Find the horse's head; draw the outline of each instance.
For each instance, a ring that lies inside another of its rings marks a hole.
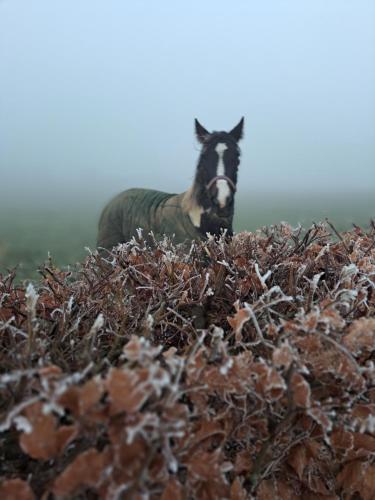
[[[242,118],[238,124],[229,132],[209,132],[195,119],[195,130],[198,141],[202,144],[202,149],[198,163],[196,178],[196,186],[198,189],[198,203],[206,210],[210,209],[220,216],[226,216],[233,211],[234,193],[235,195],[237,180],[237,172],[239,163],[240,151],[238,145],[239,140],[242,138],[243,132],[244,118]]]

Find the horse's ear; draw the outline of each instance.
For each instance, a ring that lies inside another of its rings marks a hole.
[[[235,140],[237,143],[241,138],[242,140],[243,135],[244,117],[242,117],[240,121],[229,133]]]
[[[195,120],[195,130],[196,136],[198,140],[200,143],[204,143],[206,139],[210,134],[199,122],[196,118]]]

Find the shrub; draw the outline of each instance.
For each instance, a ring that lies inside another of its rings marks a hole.
[[[374,498],[375,486],[375,373],[374,369],[375,333],[375,229],[367,233],[357,228],[334,239],[323,225],[315,225],[305,233],[286,224],[255,233],[240,233],[232,239],[194,243],[187,249],[167,239],[149,244],[141,236],[104,256],[95,252],[85,260],[77,274],[60,271],[49,262],[40,270],[44,278],[38,286],[13,286],[14,274],[2,277],[0,284],[0,335],[1,470],[0,498],[93,498],[232,499],[294,499]]]

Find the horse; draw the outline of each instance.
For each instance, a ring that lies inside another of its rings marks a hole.
[[[233,233],[234,200],[237,187],[237,173],[240,160],[240,150],[237,143],[243,138],[244,118],[242,117],[239,123],[229,132],[209,132],[195,118],[195,132],[198,142],[202,145],[193,184],[186,192],[174,194],[148,189],[134,188],[123,191],[110,201],[102,211],[99,222],[97,242],[97,248],[109,250],[120,243],[125,243],[137,235],[137,230],[142,229],[147,236],[152,232],[156,240],[166,235],[174,238],[176,244],[207,237],[208,232],[215,237],[224,232],[229,238]]]

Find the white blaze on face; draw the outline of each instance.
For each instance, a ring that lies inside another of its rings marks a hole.
[[[230,188],[227,181],[223,179],[218,179],[216,183],[218,193],[217,196],[218,202],[220,207],[223,208],[226,206],[227,200],[231,193]],[[224,151],[228,149],[226,143],[218,143],[215,149],[219,157],[218,162],[216,176],[225,175],[225,168],[223,159]]]

